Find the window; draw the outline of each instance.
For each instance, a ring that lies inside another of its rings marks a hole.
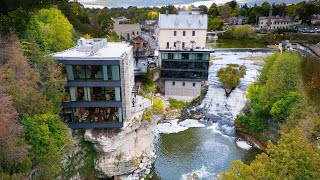
[[[185,82],[183,82],[182,86],[185,86]]]
[[[175,82],[172,82],[172,86],[175,86]]]
[[[183,36],[186,36],[186,31],[183,31]]]
[[[195,31],[192,31],[192,36],[195,36]]]
[[[193,87],[195,87],[195,84],[197,83],[193,83]]]
[[[138,35],[139,34],[138,30],[136,34]]]
[[[62,118],[67,122],[85,123],[102,122],[116,122],[114,121],[122,122],[122,111],[121,107],[79,107],[75,108],[64,108],[63,111]]]
[[[174,36],[178,35],[177,34],[177,31],[174,31]]]
[[[176,42],[174,42],[174,47],[176,47]]]
[[[182,42],[182,48],[185,48],[185,42]]]
[[[167,48],[169,48],[169,42],[167,42]]]
[[[189,53],[182,53],[181,58],[182,59],[189,59]]]

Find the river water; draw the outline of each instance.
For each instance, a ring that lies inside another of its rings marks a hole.
[[[246,101],[245,94],[249,85],[257,79],[261,67],[254,64],[248,57],[253,56],[265,56],[269,53],[231,52],[218,52],[213,54],[220,60],[215,60],[213,65],[209,67],[209,76],[208,80],[209,88],[205,97],[199,106],[195,107],[204,117],[200,122],[189,120],[184,121],[180,124],[176,121],[159,124],[157,127],[156,153],[157,157],[155,164],[155,169],[158,176],[164,180],[172,180],[187,179],[188,176],[194,174],[201,179],[215,179],[216,175],[230,168],[232,161],[239,159],[247,163],[253,160],[256,154],[261,152],[255,146],[245,141],[239,139],[235,134],[234,119],[244,106]],[[237,64],[246,66],[246,75],[242,78],[239,86],[227,98],[222,85],[219,81],[217,75],[217,71],[221,68],[229,64]]]

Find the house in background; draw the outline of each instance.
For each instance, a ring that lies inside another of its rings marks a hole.
[[[132,42],[134,51],[133,52],[134,60],[135,58],[134,65],[134,71],[136,76],[143,75],[144,75],[147,73],[148,69],[148,57],[150,53],[149,50],[150,50],[149,45],[149,44],[143,37],[139,36],[135,37]]]
[[[96,39],[86,40],[82,38],[78,42],[78,46],[54,54],[55,58],[63,69],[63,72],[67,80],[66,91],[66,95],[62,104],[62,111],[61,115],[64,121],[68,124],[70,128],[116,128],[123,127],[123,123],[131,118],[133,100],[134,74],[134,63],[132,46],[127,43],[108,43],[106,39]]]
[[[246,17],[239,16],[237,17],[232,17],[228,19],[228,24],[231,25],[240,25],[247,24],[248,22],[248,18]]]
[[[156,20],[145,20],[144,23],[141,24],[141,28],[145,29],[145,31],[153,33],[155,33],[156,30],[158,25],[158,21]]]
[[[128,19],[124,17],[118,17],[116,18],[112,18],[112,19],[114,22],[114,30],[116,33],[122,40],[131,41],[136,37],[140,35],[141,35],[141,29],[139,24],[130,24],[129,19]]]
[[[165,95],[166,98],[172,98],[185,101],[190,101],[200,96],[202,84],[207,81],[208,77],[209,60],[210,54],[214,50],[206,48],[207,16],[199,11],[180,11],[176,14],[159,14],[159,22],[157,31],[158,37],[157,37],[159,48],[159,61],[161,69],[161,78]]]

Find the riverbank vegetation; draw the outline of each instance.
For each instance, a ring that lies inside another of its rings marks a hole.
[[[190,102],[186,102],[178,100],[171,98],[170,97],[168,101],[170,105],[171,110],[172,109],[182,109],[190,105]]]
[[[259,155],[256,158],[250,165],[246,165],[240,161],[236,161],[232,164],[232,168],[226,172],[222,174],[222,179],[233,179],[237,178],[248,179],[255,179],[259,178],[274,179],[280,178],[287,179],[316,179],[320,171],[320,159],[320,154],[317,137],[320,132],[320,107],[319,103],[320,91],[320,64],[319,60],[313,57],[303,57],[298,54],[288,52],[283,54],[275,53],[268,57],[257,82],[251,85],[246,96],[249,100],[249,104],[244,108],[243,113],[236,118],[236,123],[249,130],[248,133],[264,141],[269,139],[266,152]]]

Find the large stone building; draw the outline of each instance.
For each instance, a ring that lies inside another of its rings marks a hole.
[[[257,29],[261,31],[268,31],[266,32],[274,31],[280,29],[294,29],[295,27],[296,26],[301,24],[303,22],[300,20],[298,21],[294,21],[289,18],[290,17],[273,16],[269,15],[268,17],[259,17],[258,27]],[[272,13],[272,12],[273,11],[269,12]]]
[[[106,39],[96,39],[86,40],[82,38],[78,42],[78,46],[69,49],[61,52],[55,53],[54,56],[62,68],[67,81],[66,90],[66,95],[62,104],[63,111],[61,114],[64,121],[68,124],[70,128],[114,128],[123,127],[123,122],[131,117],[132,100],[133,100],[132,92],[134,85],[134,63],[132,46],[126,43],[108,43]]]
[[[128,19],[124,17],[119,17],[115,18],[112,18],[112,19],[114,22],[114,30],[116,33],[122,40],[131,41],[136,37],[140,35],[141,35],[141,29],[139,24],[130,24]]]
[[[180,11],[176,14],[159,14],[159,22],[157,32],[157,37],[159,49],[159,57],[161,69],[161,79],[164,86],[165,98],[173,98],[186,101],[190,101],[201,94],[201,90],[202,82],[207,81],[208,75],[209,60],[211,49],[206,49],[207,16],[206,14],[202,14],[198,11]]]

